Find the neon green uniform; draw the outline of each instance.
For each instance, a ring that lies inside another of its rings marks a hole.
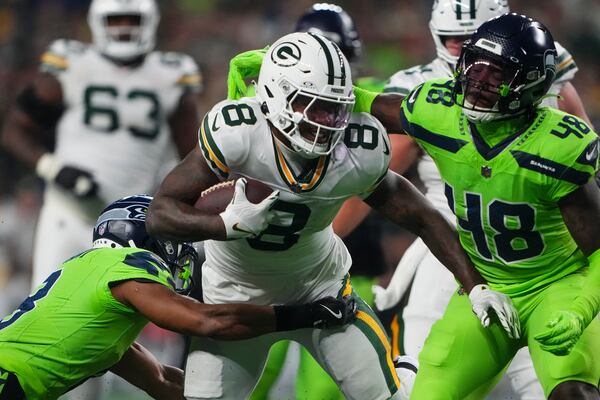
[[[131,308],[119,302],[111,295],[110,283],[133,279],[141,279],[159,283],[174,289],[169,268],[151,252],[134,248],[113,249],[101,248],[85,252],[65,262],[62,268],[51,274],[45,282],[10,315],[0,321],[0,368],[15,373],[28,399],[54,399],[92,376],[102,373],[115,364],[134,341],[148,320]]]
[[[587,271],[587,259],[578,248],[565,225],[557,201],[591,180],[598,168],[598,140],[596,134],[580,119],[551,108],[539,108],[533,123],[522,133],[510,136],[491,147],[462,113],[461,108],[453,103],[451,95],[453,81],[446,78],[429,81],[414,89],[402,104],[401,116],[405,129],[434,160],[446,185],[446,194],[450,207],[456,215],[461,243],[478,270],[494,289],[510,295],[518,310],[523,328],[523,338],[519,341],[509,340],[499,326],[483,329],[470,310],[468,298],[457,294],[452,298],[444,317],[434,326],[421,354],[421,366],[413,394],[415,399],[462,398],[497,374],[510,360],[519,347],[529,345],[536,370],[547,395],[558,383],[568,380],[579,380],[597,385],[600,374],[600,364],[592,362],[590,356],[600,350],[600,323],[596,319],[587,329],[572,355],[560,358],[542,350],[532,338],[542,330],[551,313],[570,302],[583,282]]]

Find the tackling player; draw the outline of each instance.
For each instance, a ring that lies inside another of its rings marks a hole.
[[[552,399],[598,399],[600,365],[591,358],[600,348],[600,322],[594,318],[600,308],[598,276],[599,270],[600,230],[595,222],[600,216],[600,193],[592,179],[598,168],[598,138],[583,120],[551,108],[538,106],[555,79],[557,52],[550,32],[540,23],[521,15],[506,14],[483,24],[463,46],[455,79],[437,79],[420,84],[407,96],[370,94],[356,90],[361,110],[371,110],[390,132],[406,132],[416,140],[435,162],[445,184],[445,192],[450,208],[456,216],[461,242],[478,269],[494,288],[510,296],[518,307],[525,336],[520,340],[509,339],[499,330],[484,331],[473,320],[460,293],[453,295],[442,319],[434,325],[420,355],[420,367],[413,394],[414,399],[464,398],[475,390],[481,397],[520,347],[528,345],[544,394]],[[574,306],[567,311],[559,311],[572,301]]]
[[[351,113],[354,102],[349,64],[337,46],[322,36],[308,33],[293,33],[280,38],[266,53],[257,84],[257,97],[218,103],[204,118],[199,135],[199,147],[190,153],[164,180],[148,212],[148,226],[152,234],[176,240],[207,240],[205,244],[206,260],[203,266],[204,301],[211,304],[228,303],[241,300],[256,304],[287,304],[307,301],[325,295],[354,296],[360,305],[356,321],[347,327],[330,331],[307,329],[288,334],[267,334],[254,339],[230,343],[195,340],[186,365],[185,395],[188,399],[203,398],[237,399],[248,396],[260,375],[269,349],[277,340],[290,339],[302,344],[331,376],[348,399],[404,398],[408,396],[394,370],[387,338],[375,315],[353,292],[347,273],[351,260],[342,242],[332,231],[331,221],[345,200],[357,194],[387,217],[419,234],[454,273],[470,295],[474,311],[483,318],[493,310],[511,337],[519,337],[519,325],[513,323],[517,318],[507,297],[487,287],[464,253],[451,226],[409,182],[387,170],[391,150],[386,132],[376,119],[364,113]],[[221,216],[208,216],[192,206],[200,192],[220,181],[244,175],[262,181],[278,191],[270,208],[237,199]]]
[[[154,51],[159,12],[154,0],[94,0],[90,6],[88,18],[93,40],[92,44],[62,39],[54,41],[42,56],[40,71],[33,81],[22,91],[7,118],[2,135],[3,144],[7,149],[37,172],[47,183],[35,239],[32,287],[36,287],[64,260],[88,247],[94,222],[99,212],[109,203],[130,193],[153,193],[166,165],[173,165],[193,148],[195,137],[191,134],[198,126],[197,93],[200,88],[200,76],[195,62],[186,54]],[[44,146],[44,133],[56,130],[56,147],[52,152]]]
[[[130,196],[110,204],[98,218],[93,234],[94,247],[70,259],[54,272],[10,315],[0,321],[0,400],[55,399],[90,378],[110,370],[157,399],[183,399],[183,373],[179,369],[161,364],[146,350],[134,340],[149,320],[164,328],[186,334],[203,336],[224,340],[238,340],[270,332],[312,327],[329,327],[340,326],[354,319],[355,305],[352,299],[323,298],[310,304],[272,307],[255,305],[206,305],[179,294],[189,291],[193,282],[194,268],[199,267],[197,253],[190,244],[159,240],[146,234],[145,216],[152,197]]]
[[[409,355],[418,356],[433,323],[441,317],[457,285],[453,277],[441,263],[427,250],[422,241],[417,240],[406,253],[387,289],[375,287],[377,307],[382,310],[393,307],[408,293],[408,301],[400,316],[404,330],[399,346]],[[472,2],[449,0],[434,1],[429,25],[435,45],[437,56],[432,62],[400,71],[393,75],[385,87],[384,92],[393,92],[406,95],[416,86],[430,79],[453,76],[463,42],[484,22],[493,17],[501,15],[509,11],[506,1],[494,0],[479,0]],[[444,185],[432,158],[422,151],[412,137],[395,134],[392,160],[397,160],[395,172],[402,173],[414,163],[418,163],[417,169],[420,179],[426,187],[426,197],[452,221],[453,217],[444,195]],[[559,43],[555,42],[557,53],[557,69],[555,78],[542,105],[557,108],[575,115],[590,123],[578,94],[570,82],[578,69],[572,57]],[[501,381],[489,398],[514,397],[532,399],[544,399],[543,391],[537,379],[527,348],[523,348],[517,353],[506,373],[506,378]],[[333,224],[351,229],[361,218],[361,214],[367,211],[364,205],[345,204]]]

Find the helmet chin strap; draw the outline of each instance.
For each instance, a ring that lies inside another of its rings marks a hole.
[[[124,247],[120,244],[112,240],[104,238],[100,238],[93,242],[92,248],[122,248]],[[131,247],[135,247],[137,246],[133,246]]]

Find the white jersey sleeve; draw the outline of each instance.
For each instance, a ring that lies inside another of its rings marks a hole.
[[[448,76],[448,77],[452,76],[452,71],[448,63],[443,60],[437,58],[428,64],[415,66],[404,70],[399,71],[390,77],[384,88],[384,93],[390,93],[388,92],[398,93],[402,95],[407,95],[415,87],[428,80]]]
[[[255,129],[254,125],[257,121],[256,112],[252,104],[243,99],[239,101],[225,100],[215,105],[204,117],[199,130],[198,137],[200,147],[207,162],[215,174],[224,180],[229,179],[231,170],[244,163],[249,154],[251,133]]]
[[[179,75],[176,84],[184,92],[200,92],[203,88],[202,76],[195,61],[188,54],[173,52],[165,52],[161,54],[161,60],[163,63],[173,65],[177,70]]]
[[[42,72],[46,72],[58,77],[63,73],[68,70],[70,58],[75,55],[83,53],[87,49],[88,45],[74,40],[58,39],[50,44],[44,53],[40,56],[40,69]]]

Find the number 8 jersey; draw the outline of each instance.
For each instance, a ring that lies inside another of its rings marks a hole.
[[[93,46],[70,40],[56,40],[42,56],[41,69],[53,75],[61,84],[65,110],[56,128],[57,135],[55,155],[66,164],[77,166],[92,173],[99,183],[101,197],[107,201],[118,198],[130,193],[152,193],[157,183],[157,175],[164,162],[177,160],[176,150],[169,131],[168,118],[176,108],[182,94],[189,90],[199,90],[200,78],[195,62],[187,55],[175,53],[150,52],[139,66],[130,68],[118,65],[96,51]]]
[[[492,287],[510,295],[523,294],[557,280],[587,265],[586,257],[577,247],[564,222],[557,202],[593,178],[598,168],[598,137],[583,121],[576,117],[548,107],[538,108],[534,120],[526,130],[511,136],[494,146],[489,146],[473,124],[469,123],[459,107],[452,100],[453,80],[445,78],[428,81],[414,89],[403,102],[401,116],[405,130],[419,143],[435,162],[445,184],[445,193],[451,210],[455,213],[461,242],[479,271]]]
[[[281,192],[273,208],[276,217],[257,238],[228,241],[205,241],[206,264],[225,278],[238,282],[244,282],[254,289],[245,290],[246,295],[265,303],[304,301],[313,295],[308,293],[322,281],[342,280],[351,265],[351,259],[342,241],[333,233],[331,222],[345,200],[353,196],[368,196],[386,174],[390,156],[390,144],[385,130],[375,118],[367,114],[353,113],[343,139],[329,155],[317,158],[303,173],[291,161],[289,152],[273,136],[266,118],[260,110],[257,98],[245,98],[239,101],[224,101],[216,105],[204,118],[199,131],[199,144],[209,167],[223,180],[243,176],[258,180]],[[211,298],[211,289],[204,287],[208,302],[226,302],[249,299]]]

